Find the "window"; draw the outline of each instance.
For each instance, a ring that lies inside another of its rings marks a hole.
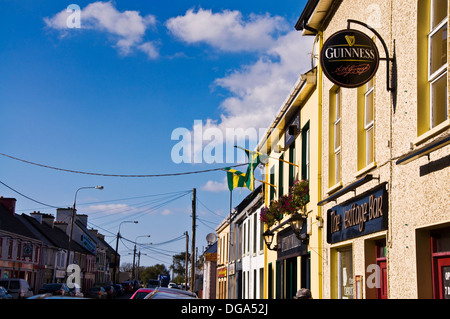
[[[257,244],[257,213],[253,214],[253,237],[253,254],[256,254]]]
[[[264,297],[264,268],[260,268],[259,271],[259,299],[263,299]]]
[[[275,181],[275,166],[272,166],[270,170],[270,184],[273,185],[274,185]],[[270,197],[269,195],[270,201],[268,202],[271,202],[275,197],[275,187],[271,186],[270,187]]]
[[[329,188],[337,184],[341,181],[341,91],[339,87],[333,87],[330,91],[329,123]]]
[[[289,147],[289,162],[295,164],[296,160],[295,151],[295,141],[293,141],[291,145]],[[295,178],[295,166],[291,164],[289,164],[289,187],[290,187],[294,184]]]
[[[429,62],[429,78],[431,98],[430,103],[430,128],[434,127],[446,120],[448,116],[447,111],[447,36],[448,32],[447,11],[447,1],[441,0],[431,0],[431,15],[430,32],[428,36],[428,48],[429,52],[428,56]]]
[[[366,165],[372,163],[374,159],[374,150],[373,152],[374,144],[374,126],[373,93],[374,89],[373,80],[372,78],[366,85],[367,90],[365,94],[365,121],[364,125],[366,140]]]
[[[338,275],[338,299],[353,299],[353,267],[352,248],[346,248],[344,249],[339,249],[337,253],[338,263],[337,267],[338,267],[337,271]]]
[[[280,198],[283,194],[284,191],[283,186],[284,164],[283,159],[284,161],[284,155],[283,153],[280,157],[279,165],[278,188],[278,198]]]
[[[447,55],[448,27],[448,2],[443,0],[430,0],[426,1],[419,1],[418,28],[418,110],[417,118],[418,132],[419,136],[435,128],[449,119],[448,110]]]
[[[260,220],[259,224],[260,224],[259,242],[259,250],[262,251],[264,250],[264,238],[263,234],[264,232],[265,226],[264,222]]]
[[[309,180],[310,178],[310,135],[309,120],[302,129],[302,179],[305,180]]]
[[[370,164],[374,162],[374,85],[374,79],[372,79],[364,85],[358,88],[357,115],[357,131],[358,153],[357,168],[360,170],[366,167]]]

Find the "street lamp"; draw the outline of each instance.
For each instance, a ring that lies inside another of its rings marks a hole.
[[[113,282],[117,282],[116,273],[117,266],[118,250],[118,245],[120,234],[120,226],[124,223],[133,223],[137,224],[139,222],[137,221],[124,221],[119,224],[119,229],[117,234],[116,247],[115,254],[114,265],[113,278]]]
[[[138,236],[135,238],[134,247],[133,260],[132,277],[133,280],[136,279],[135,276],[135,262],[136,250],[136,246],[137,238],[144,237],[151,237],[151,235],[141,235],[143,236]]]
[[[271,247],[274,237],[274,233],[272,231],[268,230],[267,231],[263,233],[264,239],[266,246],[269,250],[274,250],[275,252],[278,248],[276,244],[272,249]]]
[[[294,213],[290,219],[289,222],[292,229],[295,235],[302,243],[307,244],[308,242],[308,235],[302,232],[303,227],[306,223],[307,214],[304,214]]]
[[[70,230],[69,236],[68,249],[66,261],[66,268],[69,264],[69,260],[71,249],[71,245],[73,230],[73,225],[75,217],[76,205],[76,200],[78,191],[79,191],[82,189],[96,189],[103,190],[104,187],[102,186],[95,186],[93,187],[82,187],[78,189],[77,190],[75,193],[74,201],[72,209],[71,217]]]

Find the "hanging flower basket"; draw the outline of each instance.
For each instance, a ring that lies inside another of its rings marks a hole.
[[[279,222],[283,219],[284,215],[291,215],[296,213],[305,209],[306,205],[309,201],[309,185],[308,181],[304,180],[296,180],[293,185],[289,190],[289,193],[282,196],[277,200],[271,201],[269,207],[265,207],[261,209],[260,216],[260,220],[264,222],[269,228],[277,222]]]
[[[260,220],[267,224],[270,228],[272,226],[277,222],[278,222],[283,219],[283,215],[281,211],[281,203],[278,201],[274,200],[270,203],[269,207],[265,207],[261,209],[260,216]]]
[[[299,211],[304,209],[306,205],[309,201],[309,182],[306,180],[296,180],[293,185],[290,189],[290,193],[292,196],[292,206],[295,207],[295,211]]]

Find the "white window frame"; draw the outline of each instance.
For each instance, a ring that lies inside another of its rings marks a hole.
[[[339,141],[337,138],[337,127],[341,122],[341,88],[337,88],[335,92],[335,110],[334,133],[334,144],[335,166],[335,185],[341,181],[341,159],[340,161],[341,155],[341,138],[342,126],[340,124],[339,134]],[[339,145],[337,148],[337,141]]]
[[[374,100],[373,98],[374,86],[373,81],[369,81],[366,85],[367,90],[365,94],[365,104],[364,113],[365,111],[364,117],[365,119],[364,126],[366,142],[366,165],[368,165],[372,162],[374,161],[374,151],[373,147],[375,142],[369,143],[369,131],[374,129]],[[367,117],[368,113],[367,111],[368,109],[368,104],[367,102],[369,98],[371,98],[372,100],[371,106],[372,108],[372,118],[370,122],[369,123]],[[369,159],[369,154],[372,153],[372,157],[373,158]],[[369,149],[369,145],[372,145],[372,150]],[[374,138],[374,131],[372,132],[373,140]],[[372,97],[369,97],[370,95],[372,93]],[[368,85],[373,84],[370,86]]]
[[[430,87],[430,124],[430,129],[434,127],[434,118],[433,95],[433,85],[443,77],[447,75],[448,63],[443,64],[440,68],[431,74],[432,70],[432,37],[440,31],[447,25],[447,37],[448,35],[448,15],[440,22],[433,28],[433,14],[434,10],[433,5],[434,1],[431,1],[430,30],[431,30],[428,36],[428,80]],[[445,116],[448,120],[447,100],[446,98]],[[447,91],[448,93],[448,86]]]

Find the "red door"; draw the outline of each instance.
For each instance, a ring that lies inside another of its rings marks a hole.
[[[450,299],[450,257],[446,257],[442,258],[436,258],[437,270],[436,278],[437,282],[436,288],[437,286],[438,291],[436,291],[435,297],[442,299]]]
[[[378,299],[387,299],[387,271],[386,260],[382,261],[380,261],[376,264],[378,264],[380,270],[380,274],[381,278],[380,283],[381,285],[377,290]]]
[[[439,230],[432,232],[431,237],[432,260],[433,292],[433,298],[438,299],[450,299],[450,227],[445,229]]]
[[[376,260],[377,264],[380,274],[380,287],[377,287],[377,298],[380,299],[387,299],[387,269],[386,246],[386,242],[385,240],[381,240],[376,242]]]

